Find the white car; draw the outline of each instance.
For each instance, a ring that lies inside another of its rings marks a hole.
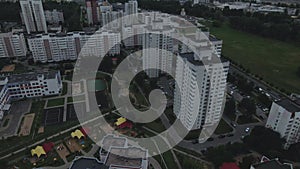
[[[245,129],[246,130],[244,131],[248,133],[250,130],[250,128],[248,127]]]

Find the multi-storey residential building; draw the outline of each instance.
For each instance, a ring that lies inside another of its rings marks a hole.
[[[80,32],[70,32],[66,34],[42,34],[33,36],[28,38],[28,42],[29,48],[32,53],[34,61],[39,61],[43,63],[48,62],[56,62],[66,60],[76,60],[83,46],[87,43],[87,47],[84,48],[84,50],[91,50],[89,51],[84,51],[88,53],[93,52],[91,53],[97,56],[102,56],[106,54],[106,53],[110,55],[115,55],[120,53],[120,48],[119,44],[120,40],[120,33],[115,32],[111,31],[103,31],[101,32],[90,33]],[[110,50],[110,46],[113,46]]]
[[[56,95],[60,94],[62,88],[62,84],[60,72],[51,72],[33,73],[15,74],[7,76],[0,77],[0,121],[2,116],[5,111],[9,110],[9,105],[11,100],[16,100],[24,98],[28,98],[45,96]]]
[[[47,22],[51,24],[57,24],[62,23],[64,22],[64,18],[63,13],[62,11],[59,11],[55,9],[51,11],[50,10],[46,10],[45,13],[45,17]]]
[[[47,28],[46,21],[44,13],[43,5],[41,0],[20,0],[20,2],[22,13],[22,17],[25,24],[27,33],[29,34],[33,32],[43,32],[47,33]]]
[[[174,101],[174,112],[188,130],[198,129],[204,126],[209,126],[218,123],[222,115],[223,104],[225,100],[224,93],[225,95],[226,82],[227,72],[228,74],[229,62],[222,60],[218,62],[219,60],[217,56],[213,54],[212,58],[207,60],[205,65],[200,58],[193,53],[185,53],[180,55],[177,60],[175,81],[176,80],[177,84],[175,88]]]
[[[146,72],[149,77],[158,77],[161,71],[166,72],[171,72],[172,70],[173,58],[173,44],[172,33],[175,31],[172,27],[159,24],[153,24],[155,25],[150,25],[145,27],[145,32],[143,38],[143,69],[147,71]]]
[[[138,2],[135,0],[130,0],[126,3],[125,4],[125,15],[130,15],[139,13],[138,12]]]
[[[135,24],[128,26],[124,25],[123,27],[122,25],[122,33],[123,37],[125,36],[128,38],[123,39],[123,44],[124,42],[125,47],[129,47],[142,46],[143,44],[143,32],[144,34],[146,24],[141,23],[139,24]]]
[[[102,12],[102,19],[101,19],[103,27],[104,25],[108,26],[108,28],[112,29],[121,28],[122,22],[121,24],[121,19],[119,18],[123,17],[123,11],[119,10],[121,11],[112,11]],[[117,20],[118,19],[120,20]]]
[[[5,77],[0,77],[0,120],[2,120],[4,116],[4,112],[8,110],[9,110],[10,105],[8,104],[10,99],[9,92],[7,88],[7,84],[6,86],[8,79]]]
[[[98,17],[98,4],[96,0],[86,0],[86,6],[87,14],[88,24],[97,24],[99,22]]]
[[[292,144],[299,142],[300,142],[300,105],[299,105],[292,101],[288,99],[284,99],[282,100],[277,102],[273,102],[268,118],[266,125],[266,127],[280,133],[280,134],[286,141],[286,143],[284,147],[287,148]]]
[[[15,33],[11,32],[9,33],[0,33],[0,58],[3,57],[15,57],[26,56],[27,50],[27,49],[24,36],[22,33]]]

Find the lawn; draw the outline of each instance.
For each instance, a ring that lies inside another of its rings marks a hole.
[[[57,106],[64,105],[64,98],[60,98],[56,99],[48,100],[47,107],[52,107]]]
[[[64,82],[62,83],[63,85],[62,94],[60,95],[66,95],[68,91],[68,83]]]
[[[222,119],[221,119],[219,124],[214,133],[215,134],[219,135],[222,134],[228,133],[233,131],[233,129]]]
[[[223,40],[223,55],[242,65],[252,73],[262,76],[264,80],[275,85],[276,87],[283,88],[287,91],[300,93],[300,78],[296,74],[297,69],[300,65],[300,47],[295,45],[275,40],[268,39],[251,34],[243,32],[238,31],[231,28],[226,25],[222,25],[224,26],[218,28],[214,27],[211,27],[210,32],[215,35],[219,38]]]
[[[163,132],[164,130],[165,132],[165,128],[163,124],[160,119],[156,119],[156,120],[149,123],[145,124],[145,128],[146,127],[159,133]]]

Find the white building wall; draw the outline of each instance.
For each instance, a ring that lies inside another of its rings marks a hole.
[[[26,56],[27,50],[27,49],[24,36],[22,33],[15,33],[17,34],[9,33],[0,33],[0,58],[3,57],[15,57]]]
[[[40,0],[20,0],[20,2],[22,13],[22,17],[24,21],[26,28],[27,33],[29,34],[33,32],[43,32],[47,33],[47,28],[45,16],[43,8],[42,1]]]
[[[226,79],[228,71],[229,62],[215,63],[205,66],[197,61],[191,61],[185,57],[183,59],[178,57],[176,68],[176,80],[177,84],[175,88],[174,103],[174,112],[188,129],[199,129],[205,125],[209,126],[218,123],[221,117],[222,113],[226,83]]]
[[[268,118],[266,125],[266,127],[280,133],[281,137],[283,137],[286,141],[285,148],[287,148],[292,144],[299,142],[300,142],[300,106],[298,111],[293,112],[287,111],[289,110],[283,107],[279,104],[275,102],[273,102]]]
[[[35,62],[38,61],[45,63],[48,62],[56,62],[66,60],[76,60],[81,49],[88,42],[87,46],[84,49],[85,54],[92,54],[96,56],[105,55],[105,54],[114,55],[120,54],[120,33],[116,32],[106,31],[101,32],[97,32],[93,35],[81,32],[74,33],[70,32],[64,35],[59,34],[55,34],[39,35],[29,38],[28,41],[29,48],[32,53]],[[109,52],[109,46],[112,46],[112,48]]]

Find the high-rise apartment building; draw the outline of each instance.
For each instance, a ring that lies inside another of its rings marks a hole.
[[[120,40],[120,33],[111,31],[104,31],[100,32],[93,33],[77,32],[70,32],[66,34],[61,33],[57,34],[42,34],[33,36],[28,38],[28,42],[29,48],[32,53],[34,61],[39,61],[43,63],[50,62],[56,62],[66,60],[76,60],[81,50],[86,43],[87,47],[84,48],[86,54],[93,54],[96,56],[102,56],[106,54],[106,53],[110,55],[115,55],[120,53],[120,48],[119,44]],[[113,47],[110,49],[111,45]]]
[[[22,13],[22,17],[25,24],[27,33],[29,34],[33,32],[43,32],[47,33],[47,28],[46,21],[44,13],[43,5],[41,0],[20,0],[21,9]]]
[[[139,13],[138,12],[138,2],[135,0],[130,0],[126,3],[125,4],[125,15],[130,15]]]
[[[98,4],[96,0],[86,0],[86,6],[87,14],[88,24],[97,24],[99,22],[98,19]]]
[[[155,25],[149,25],[145,27],[145,30],[143,38],[143,46],[142,44],[143,50],[142,49],[143,59],[143,69],[147,71],[146,72],[149,77],[158,77],[161,71],[164,72],[171,72],[172,70],[173,58],[174,60],[173,53],[173,44],[172,33],[174,33],[174,29],[172,27],[159,24],[158,25],[154,24]],[[147,50],[150,49],[152,50]]]
[[[201,59],[193,53],[178,54],[180,55],[177,59],[176,70],[176,74],[175,79],[177,84],[175,88],[174,101],[174,112],[181,121],[186,128],[190,130],[199,129],[204,126],[209,126],[218,123],[222,115],[223,106],[225,99],[226,80],[229,67],[229,62],[224,60],[220,61],[216,55],[213,55],[212,58],[206,60],[205,63],[201,60],[206,59],[206,58]]]
[[[9,33],[0,33],[0,58],[3,57],[15,57],[26,56],[27,50],[27,49],[24,36],[23,33],[15,33],[11,32]]]
[[[45,17],[47,22],[51,24],[57,24],[62,23],[64,22],[64,18],[63,13],[62,11],[59,11],[55,9],[54,10],[50,11],[52,10],[46,10],[45,13]]]
[[[103,26],[108,26],[108,28],[112,29],[121,28],[122,22],[121,24],[121,19],[119,19],[123,17],[123,11],[119,10],[121,11],[110,11],[102,12],[102,17],[101,21]],[[120,20],[117,20],[118,19]]]
[[[280,134],[286,141],[285,148],[287,148],[292,144],[300,142],[300,105],[299,105],[292,101],[288,99],[284,99],[282,100],[277,102],[273,102],[268,118],[266,125],[266,127],[280,133]]]

